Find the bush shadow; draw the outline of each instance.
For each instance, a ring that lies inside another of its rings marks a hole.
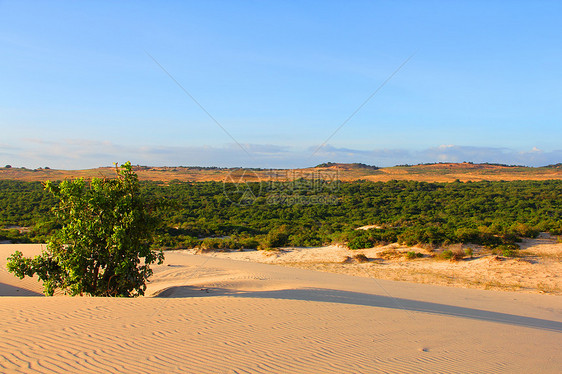
[[[2,283],[0,283],[0,297],[4,297],[5,296],[9,297],[18,296],[44,296],[43,294],[23,288],[16,287],[8,284]]]
[[[177,287],[171,287],[160,292],[156,297],[180,298],[185,297],[226,296],[246,298],[261,298],[287,300],[309,301],[345,304],[392,309],[399,309],[408,311],[463,318],[513,325],[557,332],[562,332],[562,322],[498,312],[452,305],[379,295],[339,290],[311,288],[299,289],[289,289],[269,291],[240,291],[222,288],[205,288],[189,286],[181,286]]]

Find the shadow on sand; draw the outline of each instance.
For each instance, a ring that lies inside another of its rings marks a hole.
[[[8,297],[17,296],[44,296],[43,294],[39,293],[27,289],[11,286],[13,285],[3,284],[5,283],[0,283],[0,297],[3,296],[10,296]]]
[[[188,286],[180,286],[166,289],[160,292],[156,297],[180,298],[191,297],[226,296],[249,298],[261,298],[310,301],[347,304],[394,309],[473,319],[482,321],[495,322],[557,332],[562,332],[562,322],[483,310],[430,302],[363,293],[326,289],[309,288],[303,289],[293,289],[270,291],[253,291],[247,292],[216,288],[204,288]]]

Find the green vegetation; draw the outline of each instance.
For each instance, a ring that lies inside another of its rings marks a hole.
[[[135,296],[144,294],[146,281],[152,273],[150,266],[154,262],[163,260],[162,252],[152,251],[151,246],[157,222],[151,211],[155,206],[149,206],[140,194],[138,179],[130,164],[127,163],[117,170],[118,177],[114,179],[94,179],[88,184],[82,179],[55,184],[47,182],[44,188],[58,200],[58,206],[53,209],[56,219],[60,226],[49,239],[46,251],[34,258],[25,258],[19,250],[10,257],[7,266],[8,270],[21,278],[36,274],[43,283],[45,294],[51,295],[59,288],[72,295],[111,296]]]
[[[408,259],[412,259],[419,258],[423,257],[423,254],[418,252],[412,251],[408,251],[406,254],[406,258]]]
[[[464,258],[466,254],[464,251],[459,248],[457,249],[447,249],[443,251],[443,252],[439,254],[439,258],[454,261],[458,261]]]
[[[516,257],[518,253],[517,252],[518,248],[516,245],[510,244],[502,244],[494,248],[494,252],[501,255],[505,257]]]
[[[0,180],[0,226],[10,225],[25,226],[34,226],[36,229],[38,224],[46,223],[46,219],[50,210],[56,204],[56,198],[50,194],[43,190],[43,185],[39,182],[25,182],[6,180]]]
[[[562,234],[562,181],[467,182],[435,183],[407,181],[373,182],[364,181],[342,182],[312,181],[303,179],[291,182],[248,183],[245,187],[253,198],[240,204],[232,200],[235,195],[224,191],[236,190],[236,186],[215,182],[141,182],[141,192],[145,198],[170,202],[175,208],[158,214],[165,224],[159,233],[159,245],[166,248],[191,248],[197,246],[210,249],[272,248],[284,246],[318,246],[331,243],[345,243],[354,250],[389,243],[443,245],[458,243],[475,243],[493,248],[503,245],[514,246],[523,237],[533,237],[544,231],[557,235]],[[27,241],[43,241],[46,234],[55,229],[57,223],[47,220],[49,207],[56,202],[42,191],[41,184],[0,180],[0,225],[32,226],[32,232],[23,235]],[[375,224],[381,227],[368,230],[354,230],[359,226]]]

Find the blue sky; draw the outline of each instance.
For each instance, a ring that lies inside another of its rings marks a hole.
[[[538,166],[562,161],[562,29],[559,25],[562,1],[212,1],[179,2],[107,1],[0,1],[0,164],[29,167],[90,168],[130,160],[133,164],[270,167],[302,167],[324,162],[361,162],[382,166],[409,163],[450,161],[495,162]],[[409,56],[413,56],[320,150],[314,152]],[[149,56],[156,60],[215,119],[217,124]]]

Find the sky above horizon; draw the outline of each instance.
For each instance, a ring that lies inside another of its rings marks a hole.
[[[184,2],[106,1],[0,1],[0,165],[78,169],[128,162],[150,166],[305,167],[324,162],[359,162],[380,166],[434,162],[485,162],[539,166],[562,162],[562,29],[559,25],[562,1],[276,1],[188,1]]]

